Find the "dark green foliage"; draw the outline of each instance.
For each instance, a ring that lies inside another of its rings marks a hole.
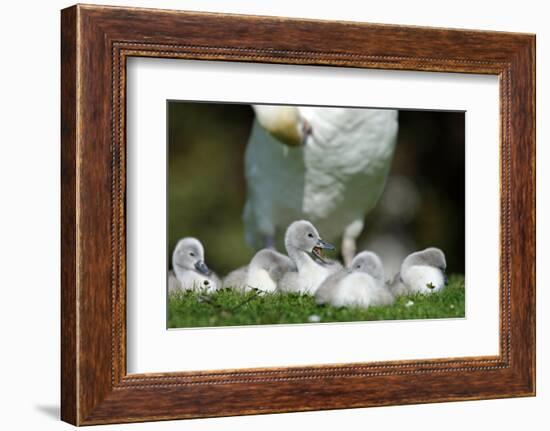
[[[314,297],[307,295],[282,293],[260,294],[253,292],[242,293],[229,289],[224,289],[212,294],[208,294],[196,291],[179,292],[170,296],[168,307],[168,328],[249,325],[303,323],[311,323],[310,316],[318,316],[321,323],[379,320],[423,319],[442,318],[459,318],[465,316],[465,300],[464,277],[460,275],[454,275],[449,278],[449,284],[442,292],[430,295],[417,294],[398,298],[393,306],[363,308],[336,308],[328,305],[320,306],[315,303]]]

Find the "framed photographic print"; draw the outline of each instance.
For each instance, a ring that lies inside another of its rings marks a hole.
[[[62,10],[62,420],[80,425],[527,396],[535,395],[535,36],[521,34],[79,5]]]

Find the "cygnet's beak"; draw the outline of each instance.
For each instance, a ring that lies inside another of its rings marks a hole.
[[[323,251],[321,250],[325,249],[329,250],[333,250],[335,249],[334,245],[330,244],[331,243],[326,242],[319,238],[315,246],[313,247],[312,252],[314,256],[324,263],[327,263],[325,259],[324,258]]]
[[[203,260],[200,260],[196,262],[195,265],[196,270],[205,275],[209,275],[210,274],[210,270],[209,269]]]
[[[319,238],[316,246],[323,249],[334,250],[335,248],[335,246]]]

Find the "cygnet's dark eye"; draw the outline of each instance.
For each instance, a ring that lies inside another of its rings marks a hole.
[[[356,269],[360,269],[361,265],[360,266],[359,264],[355,266]]]
[[[308,237],[313,238],[313,234],[312,233],[308,233]]]
[[[194,252],[190,252],[189,254],[191,257],[195,257],[195,253]]]
[[[208,286],[209,285],[209,281],[207,280],[205,280],[204,283],[204,285]]]

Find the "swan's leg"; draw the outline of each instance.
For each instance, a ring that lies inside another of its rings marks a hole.
[[[350,265],[356,253],[357,248],[356,243],[356,239],[360,234],[363,228],[363,220],[359,219],[349,224],[346,228],[343,235],[341,253],[346,267]]]
[[[275,249],[275,242],[274,235],[267,235],[265,236],[264,237],[264,248],[273,249]]]
[[[342,243],[341,251],[345,266],[348,267],[353,259],[356,253],[356,243],[355,238],[343,236]]]

